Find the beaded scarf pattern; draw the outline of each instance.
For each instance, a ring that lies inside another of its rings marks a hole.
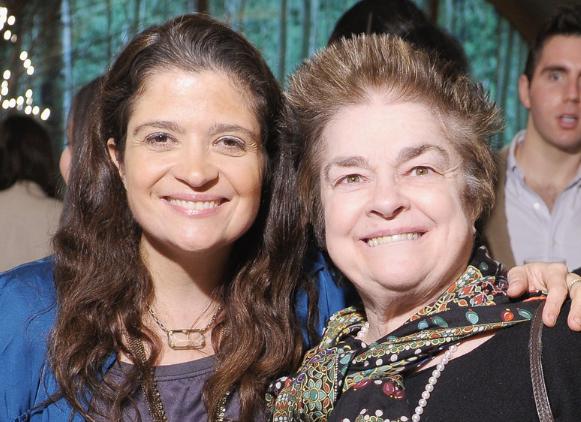
[[[508,284],[499,264],[488,257],[485,248],[479,248],[463,275],[445,290],[437,300],[421,309],[398,328],[373,344],[367,345],[355,337],[367,320],[363,311],[354,307],[344,309],[331,317],[320,344],[307,353],[300,368],[294,376],[281,378],[272,384],[266,397],[273,422],[309,421],[319,422],[348,420],[354,422],[366,421],[383,422],[404,422],[412,419],[405,392],[405,375],[455,344],[474,335],[506,328],[530,320],[541,296],[532,296],[524,301],[512,301],[506,294]]]

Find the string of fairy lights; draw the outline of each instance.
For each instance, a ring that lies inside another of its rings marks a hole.
[[[50,116],[51,112],[49,108],[42,108],[34,104],[34,91],[30,88],[26,89],[25,94],[11,97],[9,91],[9,83],[12,73],[8,68],[2,72],[2,82],[0,82],[0,104],[3,110],[15,109],[21,111],[29,115],[39,116],[41,120],[47,120]],[[12,29],[16,21],[15,16],[9,15],[7,7],[0,7],[0,33],[2,33],[2,37],[6,42],[16,43],[18,36],[14,33]],[[19,53],[19,59],[27,76],[33,76],[35,69],[27,51],[24,50]]]

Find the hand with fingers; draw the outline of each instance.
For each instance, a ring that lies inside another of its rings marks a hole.
[[[547,298],[543,313],[543,321],[546,326],[550,327],[554,326],[563,304],[567,298],[571,297],[571,306],[567,321],[570,329],[576,331],[581,331],[581,276],[568,270],[565,264],[559,263],[547,263],[535,262],[512,268],[508,274],[509,287],[508,294],[512,297],[517,297],[531,290],[541,290],[547,292]]]

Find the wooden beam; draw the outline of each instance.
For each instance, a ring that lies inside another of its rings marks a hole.
[[[428,16],[430,20],[433,24],[437,25],[439,10],[439,0],[429,0],[428,7]]]
[[[196,0],[196,11],[199,13],[209,14],[208,5],[208,0]]]
[[[531,43],[547,18],[556,10],[558,6],[566,4],[578,4],[578,0],[553,0],[549,1],[545,0],[488,0],[496,9],[502,15],[520,32],[527,42]]]
[[[529,43],[533,40],[541,23],[539,18],[534,11],[535,7],[531,4],[528,8],[523,7],[520,1],[516,0],[488,0],[495,7],[499,14],[506,18],[522,35]]]

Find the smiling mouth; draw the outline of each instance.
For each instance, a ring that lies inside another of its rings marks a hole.
[[[383,244],[396,242],[403,241],[417,240],[421,238],[424,233],[416,232],[411,233],[404,233],[392,235],[376,237],[367,239],[365,239],[366,244],[371,247],[375,247]]]
[[[192,201],[182,200],[176,199],[166,198],[167,202],[171,204],[188,210],[193,212],[198,211],[206,210],[216,208],[221,205],[222,201],[218,200],[210,201]]]

